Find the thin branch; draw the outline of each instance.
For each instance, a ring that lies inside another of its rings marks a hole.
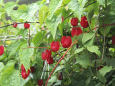
[[[34,48],[50,48],[48,47],[29,47],[25,48],[21,48],[23,49]]]
[[[40,23],[38,22],[19,22],[21,23],[16,23],[18,24],[29,23]],[[0,28],[9,27],[7,26],[12,26],[13,24],[14,23],[6,25],[5,26],[1,26]]]
[[[87,4],[89,5],[84,6],[84,8],[85,8],[97,2],[98,1],[94,1],[94,2]]]
[[[30,34],[30,30],[29,28],[28,35],[28,39],[29,37],[28,41],[28,45],[30,48],[30,38],[31,38]]]
[[[103,60],[104,57],[104,51],[105,51],[105,34],[104,35],[103,51],[102,52],[101,62]],[[105,33],[105,32],[104,32]]]
[[[48,82],[51,77],[51,76],[61,61],[62,60],[63,60],[68,51],[72,48],[73,45],[77,43],[77,41],[76,39],[66,51],[62,57],[61,57],[53,69],[48,78],[46,82],[45,86],[47,86]]]

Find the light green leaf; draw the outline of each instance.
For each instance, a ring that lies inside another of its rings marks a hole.
[[[53,37],[55,39],[57,28],[59,23],[61,23],[61,15],[57,16],[59,17],[53,16],[51,20],[47,20],[46,23],[47,26],[49,30],[50,30]]]
[[[4,67],[4,65],[1,61],[0,64],[0,72]]]
[[[105,5],[105,0],[97,0],[97,1],[99,4],[100,5]]]
[[[24,65],[27,71],[30,67],[30,60],[34,52],[34,49],[32,48],[27,48],[28,47],[27,44],[23,44],[20,48],[19,53],[20,63]],[[26,48],[27,49],[24,49],[22,48]]]
[[[46,19],[48,12],[48,7],[46,6],[45,6],[41,7],[41,9],[39,11],[39,20],[40,24],[44,24],[43,23]]]
[[[14,69],[14,63],[12,60],[10,63],[9,61],[3,69],[1,73],[0,74],[0,86],[20,86],[20,77],[19,73],[20,75],[19,71]]]
[[[49,19],[51,19],[56,11],[56,10],[60,8],[61,5],[63,0],[51,0],[50,3],[49,7],[50,7],[49,11],[50,9],[50,14]]]
[[[63,6],[64,5],[68,4],[71,0],[63,0],[62,4],[63,2]]]
[[[79,2],[81,7],[83,8],[88,0],[78,0],[78,2]]]
[[[103,76],[107,75],[105,74],[111,71],[112,70],[112,66],[104,66],[103,68],[99,70],[100,74]]]
[[[91,62],[88,54],[84,53],[83,54],[78,56],[77,59],[77,63],[79,63],[82,67],[87,68],[89,66],[91,66]]]
[[[32,3],[34,4],[29,5],[28,9],[27,18],[26,20],[29,21],[33,21],[38,20],[35,15],[36,15],[37,11],[38,13],[39,5],[36,3]]]
[[[80,48],[76,49],[74,54],[82,52],[84,49],[85,48]]]
[[[98,46],[87,46],[88,51],[93,52],[91,53],[96,53],[99,57],[101,53],[100,52]]]
[[[82,42],[83,44],[87,42],[87,41],[91,39],[96,35],[93,33],[84,33],[83,35]]]
[[[71,0],[67,6],[67,7],[73,11],[74,13],[75,11],[75,15],[79,18],[79,21],[81,19],[81,15],[83,10],[83,8],[80,8],[80,6],[77,0]]]
[[[38,47],[40,44],[41,43],[43,42],[44,33],[42,32],[37,32],[37,33],[33,38],[33,42],[36,47]]]

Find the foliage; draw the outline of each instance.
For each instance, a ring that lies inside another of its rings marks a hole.
[[[66,55],[62,61],[61,61],[48,82],[48,86],[115,86],[115,63],[114,65],[115,57],[115,45],[113,45],[111,40],[113,35],[115,35],[115,25],[107,25],[115,23],[115,11],[114,7],[115,1],[113,0],[50,0],[49,4],[46,3],[46,0],[38,1],[34,3],[26,5],[27,4],[18,4],[18,0],[15,2],[9,1],[11,2],[4,3],[4,0],[0,0],[0,28],[0,40],[0,45],[4,44],[5,48],[5,52],[0,58],[0,86],[37,86],[37,81],[41,76],[44,72],[43,81],[45,86],[45,81],[47,80],[49,73],[45,72],[44,71],[43,67],[44,67],[43,63],[44,63],[41,57],[41,53],[46,49],[37,47],[50,47],[50,43],[53,41],[60,41],[63,35],[67,35],[72,36],[70,35],[71,29],[71,18],[76,17],[81,21],[81,16],[86,16],[89,24],[89,28],[82,28],[83,32],[80,36],[72,37],[72,43],[74,40],[78,40],[77,44],[73,45],[69,52]],[[62,48],[62,45],[57,53],[51,53],[54,60],[54,63],[50,65],[50,68],[46,63],[45,71],[51,71],[67,49]],[[27,71],[32,66],[34,66],[36,70],[25,80],[21,78],[21,64],[25,64],[24,65]],[[5,36],[10,35],[22,36],[22,39],[14,40],[3,41],[3,39],[1,36]],[[23,22],[32,22],[30,29],[31,33],[31,37],[29,40],[27,39],[29,30],[25,30],[23,27]],[[14,22],[19,22],[21,23],[17,28],[13,28],[12,25],[5,27],[1,27],[8,24],[12,24]],[[58,80],[58,76],[59,72],[63,72],[63,80]],[[30,46],[35,48],[27,48],[30,41]],[[103,66],[104,67],[98,70],[99,66]],[[62,16],[64,17],[64,21],[62,23]],[[77,26],[81,27],[80,22]],[[38,23],[35,22],[40,22]]]

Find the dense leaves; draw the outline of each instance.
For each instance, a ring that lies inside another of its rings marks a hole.
[[[48,86],[107,86],[115,86],[115,63],[114,65],[115,59],[115,36],[114,38],[115,32],[115,15],[114,4],[115,4],[114,0],[94,0],[96,1],[90,0],[50,0],[50,4],[45,1],[47,0],[37,1],[35,3],[27,4],[18,4],[19,0],[15,2],[11,1],[4,4],[4,0],[1,0],[0,3],[0,86],[34,86],[38,85],[40,86],[44,86],[48,78],[50,73],[59,60],[59,63],[48,82]],[[73,44],[75,40],[77,40],[77,44]]]

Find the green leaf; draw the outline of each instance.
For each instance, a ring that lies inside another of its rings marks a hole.
[[[84,53],[83,54],[78,56],[77,59],[77,63],[79,63],[82,67],[87,68],[89,66],[91,66],[91,62],[88,54]]]
[[[53,16],[51,20],[47,20],[46,23],[47,26],[49,30],[50,30],[53,37],[55,39],[57,28],[59,23],[61,23],[61,15],[57,16],[58,17],[54,16]]]
[[[100,5],[105,5],[105,0],[97,0],[97,1],[99,4]]]
[[[6,66],[5,65],[0,74],[0,86],[20,86],[20,77],[19,73],[20,75],[19,71],[14,69],[14,63],[16,62],[13,61],[11,61],[7,63]]]
[[[76,49],[74,54],[82,52],[84,49],[85,48],[80,48]]]
[[[77,0],[71,0],[67,6],[68,8],[72,10],[79,19],[80,21],[81,17],[81,15],[83,10],[82,6],[80,9],[80,6]]]
[[[93,33],[84,33],[83,35],[82,42],[83,44],[87,42],[87,41],[91,39],[96,35]]]
[[[23,44],[20,48],[19,52],[20,64],[23,64],[25,67],[27,71],[30,67],[30,60],[34,52],[34,49],[32,48],[26,48],[28,47],[27,44]],[[27,49],[22,49],[25,48]]]
[[[7,57],[10,57],[17,54],[16,52],[19,47],[21,43],[20,41],[17,41],[13,43],[7,47],[8,53],[9,51],[9,56]]]
[[[0,64],[0,72],[4,67],[4,65],[1,61]]]
[[[100,74],[103,76],[107,75],[105,74],[111,71],[112,70],[112,66],[104,66],[103,68],[99,70]]]
[[[101,53],[100,52],[98,46],[87,46],[88,51],[93,52],[91,53],[96,53],[99,57]]]
[[[62,4],[63,2],[63,5],[67,5],[71,0],[63,0]]]
[[[34,4],[30,4],[28,8],[27,18],[26,21],[32,21],[39,20],[35,17],[37,16],[35,16],[39,9],[39,5],[36,3],[32,3]],[[44,10],[45,10],[45,9],[44,8]]]
[[[39,11],[39,20],[40,24],[43,24],[46,19],[48,12],[48,7],[46,6],[45,6],[41,7],[41,9]]]
[[[33,42],[36,47],[38,47],[43,41],[43,40],[45,33],[43,32],[37,32],[37,33],[33,38]]]
[[[49,19],[51,19],[56,11],[56,10],[60,8],[61,5],[63,0],[51,0],[50,3],[49,7],[50,7],[49,11],[50,9],[50,14]]]
[[[78,0],[78,2],[79,2],[81,7],[83,8],[85,5],[87,1],[88,0]]]

